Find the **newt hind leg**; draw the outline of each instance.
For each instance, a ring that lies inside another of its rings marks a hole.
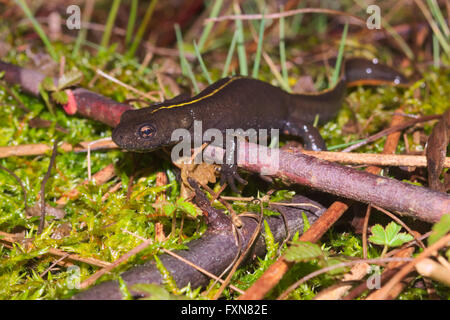
[[[287,122],[283,128],[283,133],[284,133],[300,137],[303,141],[305,149],[317,151],[325,150],[327,149],[324,141],[317,128],[315,128],[312,124],[299,120],[292,120]]]

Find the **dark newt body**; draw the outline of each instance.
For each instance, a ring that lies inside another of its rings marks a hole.
[[[143,109],[127,111],[122,115],[120,123],[115,129],[112,136],[114,142],[122,148],[133,151],[151,151],[164,146],[168,146],[176,143],[171,139],[173,130],[181,128],[188,129],[193,135],[193,127],[194,121],[202,121],[202,131],[212,128],[218,129],[224,133],[226,129],[278,129],[283,133],[301,137],[307,149],[318,150],[327,149],[318,131],[313,125],[314,119],[318,116],[321,123],[328,121],[335,117],[342,103],[347,85],[352,83],[361,84],[377,84],[388,83],[398,85],[407,84],[407,79],[399,73],[388,67],[375,62],[357,58],[346,61],[340,80],[334,88],[314,94],[291,94],[265,82],[254,79],[242,77],[236,77],[221,79],[204,90],[196,96],[186,99],[177,98]]]

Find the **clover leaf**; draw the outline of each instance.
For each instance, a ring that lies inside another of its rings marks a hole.
[[[383,251],[382,256],[386,253],[389,247],[395,247],[399,246],[414,239],[409,233],[399,232],[402,227],[394,222],[390,222],[385,228],[378,224],[372,227],[371,230],[372,235],[370,236],[368,240],[373,243],[379,245],[383,245],[384,247]]]

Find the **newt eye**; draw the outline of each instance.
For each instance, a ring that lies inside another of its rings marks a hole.
[[[141,138],[146,139],[147,139],[151,138],[154,134],[156,130],[154,126],[150,125],[144,125],[139,128],[138,132]]]

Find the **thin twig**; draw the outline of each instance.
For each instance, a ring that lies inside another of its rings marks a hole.
[[[45,271],[40,274],[40,276],[41,278],[45,276],[53,267],[65,259],[69,256],[70,256],[70,253],[66,253],[66,254],[58,259],[49,266]]]
[[[278,297],[277,300],[281,300],[285,299],[288,295],[300,285],[305,282],[319,275],[336,269],[355,265],[360,263],[375,264],[383,264],[387,262],[395,261],[404,262],[408,262],[414,260],[411,258],[398,258],[394,257],[392,258],[388,258],[366,259],[360,259],[342,263],[323,268],[314,272],[313,272],[302,278],[293,284]]]
[[[82,289],[86,288],[92,284],[105,274],[108,273],[122,263],[126,261],[131,257],[135,255],[143,250],[153,243],[152,242],[151,240],[147,240],[142,243],[136,247],[126,253],[109,265],[103,268],[95,273],[90,277],[84,281],[80,284],[80,288]]]
[[[373,205],[374,208],[382,212],[387,215],[392,219],[395,221],[408,231],[414,238],[417,241],[418,245],[424,249],[427,247],[424,244],[420,239],[415,232],[414,232],[400,219],[393,214],[386,210],[382,208],[375,205]]]
[[[344,149],[342,152],[349,152],[354,150],[360,147],[392,133],[403,130],[409,127],[418,123],[434,120],[440,119],[442,115],[432,115],[428,116],[425,116],[402,123],[398,125],[392,126],[377,133],[367,138],[362,141]]]
[[[57,138],[54,143],[51,157],[47,172],[43,179],[41,186],[40,195],[41,199],[41,214],[40,221],[38,229],[37,234],[41,234],[43,230],[45,222],[45,216],[46,212],[45,207],[45,186],[47,182],[50,177],[51,173],[55,160],[57,152],[57,148],[58,140]]]
[[[0,164],[0,169],[2,169],[7,172],[16,179],[16,180],[19,184],[22,189],[24,197],[24,206],[26,212],[28,207],[27,202],[27,192],[24,185],[23,184],[22,180],[13,172],[7,168],[1,165]]]
[[[150,100],[154,102],[160,102],[159,98],[156,98],[148,94],[136,89],[133,87],[124,83],[116,78],[106,73],[99,69],[96,69],[96,73],[101,76],[133,92]]]
[[[164,248],[160,248],[163,252],[170,255],[188,265],[192,267],[206,275],[211,278],[221,283],[224,283],[224,280],[221,279],[208,271],[201,267],[196,265],[190,261],[186,259],[175,253],[174,252]],[[136,234],[125,229],[120,229],[123,231],[143,241],[152,241],[149,239],[147,239]],[[235,291],[242,294],[243,292],[242,290],[232,285],[228,286]]]
[[[371,212],[371,206],[370,203],[367,207],[366,212],[364,219],[363,227],[362,240],[363,258],[366,259],[367,259],[367,236],[368,224]]]
[[[69,257],[68,255],[66,259],[74,262],[81,262],[86,263],[93,266],[102,267],[108,266],[111,263],[100,260],[93,258],[85,258],[73,253],[69,253]],[[0,230],[0,241],[10,243],[14,243],[19,242],[14,234],[7,233]],[[52,255],[61,257],[67,255],[67,252],[62,250],[53,248],[49,248],[47,253]],[[24,241],[32,241],[34,238],[25,238]]]
[[[341,152],[319,151],[315,151],[303,150],[302,153],[313,156],[320,159],[328,161],[354,165],[365,165],[405,167],[426,167],[427,163],[426,156],[414,155],[379,154],[361,153],[352,153],[343,151]],[[450,167],[450,157],[446,157],[444,165],[446,168]]]
[[[339,15],[349,17],[353,20],[355,24],[364,25],[366,24],[365,20],[353,15],[346,12],[322,8],[303,8],[299,9],[291,10],[278,13],[266,14],[248,14],[232,15],[222,16],[214,18],[208,18],[204,20],[204,24],[213,21],[236,20],[250,20],[271,19],[278,19],[304,13],[323,13],[333,15]]]
[[[47,152],[52,149],[51,147],[46,144],[22,144],[24,145],[12,146],[8,146],[0,147],[0,158],[5,158],[13,156],[28,156],[41,155]],[[89,144],[92,144],[91,140],[86,142],[81,142],[76,146],[72,146],[70,143],[64,142],[59,147],[60,150],[66,152],[87,152]],[[106,138],[104,142],[102,138],[100,141],[96,141],[95,145],[90,147],[90,150],[102,150],[117,149],[118,147],[114,142],[107,139]]]
[[[213,300],[217,300],[219,298],[223,291],[231,280],[232,276],[243,260],[246,257],[253,245],[260,233],[263,220],[263,205],[261,201],[260,203],[260,213],[258,223],[251,237],[245,250],[241,254],[239,258],[235,263],[233,267],[230,271],[225,281],[216,293],[213,298]]]
[[[405,266],[384,286],[372,295],[370,299],[377,300],[384,300],[387,296],[392,288],[399,282],[408,274],[410,273],[419,262],[431,255],[436,251],[442,248],[447,245],[450,240],[450,233],[440,239],[432,245],[425,249],[417,258],[410,262]]]

